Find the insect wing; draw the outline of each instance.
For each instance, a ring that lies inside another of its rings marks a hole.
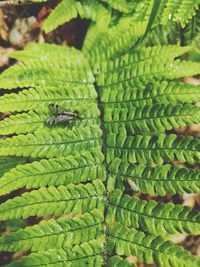
[[[60,116],[64,115],[63,116],[65,115],[69,117],[74,117],[72,118],[78,117],[78,114],[75,112],[71,112],[67,110],[61,106],[57,104],[50,104],[49,107],[52,112],[54,116]]]
[[[60,115],[64,113],[65,112],[67,111],[64,109],[64,108],[57,104],[49,104],[49,107],[51,111],[53,114],[54,115]]]
[[[127,181],[131,187],[134,192],[138,192],[139,190],[138,186],[136,185],[134,181],[133,181],[129,178],[128,177]]]
[[[46,121],[47,124],[50,125],[54,125],[66,122],[73,120],[75,120],[77,117],[73,115],[61,115],[49,117]]]

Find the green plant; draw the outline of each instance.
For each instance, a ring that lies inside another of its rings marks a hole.
[[[181,59],[183,55],[194,50],[193,46],[161,45],[146,46],[153,31],[162,24],[171,9],[175,23],[166,26],[173,27],[178,20],[184,25],[197,8],[199,1],[190,1],[191,8],[187,18],[183,9],[187,1],[183,1],[179,11],[175,11],[174,1],[163,1],[153,22],[146,39],[140,46],[135,46],[145,32],[150,14],[146,10],[151,10],[153,1],[141,1],[147,9],[139,8],[138,1],[78,1],[63,1],[52,14],[45,24],[44,29],[49,30],[78,15],[93,21],[88,31],[81,51],[72,48],[46,44],[35,44],[13,54],[19,62],[1,74],[0,87],[8,90],[20,87],[19,93],[7,93],[0,97],[0,110],[13,112],[11,116],[0,122],[0,135],[11,135],[0,142],[0,155],[6,170],[0,180],[0,196],[5,195],[19,189],[25,188],[29,191],[0,204],[0,220],[4,221],[24,219],[34,216],[42,218],[40,223],[3,235],[0,239],[0,250],[7,251],[31,250],[30,254],[10,263],[9,266],[121,266],[136,266],[125,260],[126,256],[134,255],[140,261],[149,264],[155,263],[159,266],[200,266],[200,259],[170,241],[172,236],[181,233],[200,235],[199,212],[188,207],[166,203],[158,204],[155,200],[147,201],[134,195],[130,185],[141,193],[153,195],[179,194],[196,192],[200,189],[199,170],[192,168],[200,159],[200,139],[190,136],[182,136],[167,132],[174,128],[198,123],[200,118],[200,107],[193,105],[200,97],[200,87],[180,82],[181,77],[196,75],[200,73],[200,63]],[[48,104],[57,104],[67,110],[81,114],[80,118],[51,126],[46,123],[46,119],[52,115]],[[181,162],[183,166],[176,166],[176,161]],[[69,9],[65,9],[65,4],[71,5]]]

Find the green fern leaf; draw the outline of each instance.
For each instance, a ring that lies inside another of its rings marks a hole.
[[[199,266],[200,261],[198,257],[192,256],[186,251],[166,240],[156,236],[148,235],[143,232],[138,231],[134,229],[130,229],[126,228],[119,224],[110,228],[109,237],[108,243],[109,251],[112,255],[113,252],[125,256],[136,255],[138,259],[142,262],[146,262],[147,264],[151,264],[155,262],[158,266],[164,266],[162,267],[171,266],[179,266],[188,267]]]
[[[118,129],[124,129],[131,134],[134,134],[163,132],[166,130],[170,130],[174,128],[182,127],[186,125],[191,125],[199,122],[200,118],[200,109],[192,105],[163,105],[157,104],[151,105],[147,105],[143,107],[133,107],[127,106],[124,102],[124,107],[120,109],[117,107],[112,109],[110,108],[104,108],[104,124],[107,132],[118,132]]]
[[[121,83],[129,83],[129,81],[134,82],[134,86],[142,86],[146,83],[151,82],[155,80],[170,79],[176,79],[181,78],[185,76],[191,76],[199,74],[200,65],[199,63],[193,62],[184,61],[176,60],[173,62],[162,62],[162,60],[157,61],[157,60],[152,61],[150,60],[143,61],[139,62],[126,67],[120,72],[117,68],[110,71],[101,72],[97,79],[99,87],[108,86],[114,86]]]
[[[63,64],[69,67],[71,65],[75,67],[78,64],[80,64],[87,67],[88,65],[87,61],[85,59],[80,51],[72,47],[66,47],[53,44],[43,43],[45,44],[41,44],[37,43],[39,44],[30,44],[26,46],[24,50],[18,51],[11,54],[11,57],[24,62],[25,61],[33,61],[42,60],[43,62],[52,63],[52,57],[57,61],[59,65]]]
[[[75,18],[79,15],[82,19],[83,18],[89,19],[93,21],[106,20],[110,20],[110,16],[108,10],[104,8],[101,4],[96,1],[92,0],[87,0],[83,2],[84,3],[74,0],[62,0],[62,1],[55,9],[44,23],[42,28],[47,33],[53,30],[64,23],[69,21],[74,18]]]
[[[127,106],[128,107],[143,107],[146,105],[150,105],[156,103],[164,104],[177,103],[194,103],[200,99],[200,86],[196,86],[182,83],[162,81],[163,82],[154,82],[150,83],[145,86],[137,87],[134,86],[134,81],[130,80],[128,86],[124,83],[111,87],[109,86],[101,88],[100,96],[101,102],[105,107],[109,107],[113,108],[114,107],[119,108]],[[134,90],[131,88],[134,87]]]
[[[136,2],[132,2],[124,0],[102,0],[105,2],[109,4],[112,8],[122,12],[125,13],[129,13],[135,8],[137,4]]]
[[[106,220],[109,225],[113,224],[117,221],[124,225],[145,231],[155,235],[165,236],[180,233],[185,233],[194,234],[198,235],[200,232],[199,217],[199,212],[192,209],[188,207],[184,207],[180,205],[168,204],[163,203],[159,205],[156,201],[145,201],[140,199],[136,197],[132,197],[128,195],[122,195],[122,191],[117,190],[111,194],[110,199],[110,203]]]
[[[43,160],[23,165],[19,165],[8,172],[1,178],[0,189],[0,195],[4,195],[9,193],[20,188],[24,187],[28,189],[32,188],[36,188],[48,186],[55,186],[66,185],[71,183],[78,184],[82,182],[90,181],[99,178],[101,178],[104,182],[105,178],[105,169],[102,163],[104,158],[102,153],[98,151],[88,152],[75,156],[71,156],[64,158],[58,158],[47,160]]]
[[[27,113],[21,113],[16,115],[12,115],[8,118],[7,118],[0,122],[0,135],[8,135],[16,133],[34,133],[36,130],[49,129],[47,121],[53,115],[46,108],[37,112],[31,111]],[[80,127],[84,127],[90,125],[99,126],[100,122],[99,117],[99,111],[95,103],[91,104],[84,106],[77,106],[76,110],[77,110],[79,114],[83,114],[80,118],[70,121],[63,122],[58,125],[53,125],[53,129],[59,128],[63,128],[67,125],[69,129],[75,126]],[[89,105],[90,111],[88,112],[87,110]],[[66,109],[69,110],[71,109]]]
[[[65,69],[64,68],[68,66],[63,66],[63,68],[56,67],[52,62],[51,65],[47,63],[42,66],[42,64],[38,62],[38,63],[33,60],[28,62],[28,65],[21,63],[15,65],[6,71],[2,75],[2,79],[0,83],[0,86],[4,88],[9,89],[20,87],[25,87],[32,86],[32,87],[40,85],[51,85],[68,83],[85,84],[89,83],[89,84],[94,82],[94,78],[89,69],[78,70],[78,66],[75,70]],[[40,80],[34,79],[37,74]]]
[[[18,165],[26,163],[26,159],[22,157],[17,157],[9,156],[7,157],[0,157],[0,177],[1,177],[7,172],[14,168]]]
[[[94,210],[89,213],[86,213],[79,218],[70,219],[66,219],[62,218],[56,220],[52,219],[48,221],[43,221],[37,225],[36,225],[19,230],[10,234],[4,235],[0,238],[0,249],[4,251],[14,251],[31,249],[33,251],[45,251],[49,249],[69,247],[83,243],[101,237],[104,233],[103,219],[103,214],[98,210]]]
[[[111,257],[108,263],[108,266],[111,267],[136,267],[136,265],[126,260],[125,260],[119,256],[115,256]]]
[[[194,46],[181,47],[170,43],[177,44],[180,40],[183,45],[186,28],[173,35],[177,28],[177,21],[183,24],[194,14],[195,4],[183,1],[177,10],[171,9],[170,0],[162,1],[156,18],[148,35],[144,34],[152,23],[148,23],[154,1],[143,0],[138,2],[105,0],[100,2],[89,0],[75,1],[63,0],[44,25],[50,30],[76,16],[92,20],[88,30],[81,50],[57,45],[43,44],[30,45],[22,51],[16,52],[11,56],[19,62],[2,73],[0,83],[2,89],[17,89],[16,93],[6,93],[0,97],[0,112],[11,112],[11,115],[0,122],[0,134],[4,135],[0,141],[0,167],[2,167],[0,182],[0,219],[5,225],[29,218],[27,227],[4,233],[0,239],[0,249],[8,252],[25,250],[24,255],[18,260],[12,262],[7,266],[66,266],[71,267],[136,266],[126,261],[125,256],[136,256],[138,264],[156,264],[163,267],[187,266],[200,266],[200,261],[186,250],[167,241],[175,234],[200,234],[199,212],[190,208],[168,203],[144,200],[132,195],[137,191],[139,197],[147,199],[142,193],[158,195],[190,193],[199,191],[199,171],[195,165],[200,159],[200,140],[191,136],[181,136],[167,132],[175,127],[190,125],[199,122],[199,108],[195,103],[199,101],[200,87],[182,83],[179,78],[199,74],[199,63],[187,61],[188,53],[193,53]],[[146,45],[135,47],[146,36]],[[161,32],[162,36],[152,42],[152,37]],[[191,9],[185,17],[185,7],[191,4]],[[48,123],[49,117],[55,119],[55,125]],[[167,45],[145,46],[161,42]],[[164,17],[167,26],[161,26]],[[170,12],[171,19],[164,16]],[[183,167],[175,167],[182,162]],[[66,11],[65,4],[71,8]]]
[[[96,240],[92,240],[84,243],[79,246],[74,246],[72,250],[68,250],[67,248],[57,249],[51,249],[45,252],[33,253],[18,260],[6,266],[13,267],[30,266],[30,267],[47,265],[45,264],[56,266],[54,267],[59,267],[61,264],[67,267],[74,267],[78,265],[84,267],[88,266],[93,267],[101,267],[103,263],[103,241],[105,241],[101,238]]]
[[[132,17],[122,17],[117,25],[115,25],[109,28],[103,29],[97,25],[98,28],[94,27],[92,33],[90,31],[89,37],[89,41],[87,35],[83,47],[83,51],[85,55],[89,58],[91,65],[97,66],[95,65],[98,63],[106,62],[109,58],[113,58],[120,54],[122,54],[127,51],[132,47],[133,47],[136,42],[140,36],[145,32],[146,22],[135,22]],[[94,32],[94,37],[92,36]]]
[[[106,86],[101,89],[100,96],[101,102],[103,107],[114,108],[114,107],[118,108],[127,107],[142,107],[145,105],[151,105],[157,103],[161,104],[180,103],[193,103],[200,99],[200,87],[192,85],[180,83],[168,82],[154,82],[150,83],[145,86],[138,87],[133,90],[130,88],[135,85],[130,83],[130,87],[123,84],[118,85],[110,87],[106,87]]]
[[[22,218],[27,218],[31,216],[36,216],[41,217],[45,215],[59,216],[65,214],[69,213],[73,214],[77,214],[83,211],[84,212],[90,211],[96,208],[102,210],[104,205],[104,200],[103,193],[105,192],[105,188],[103,184],[100,180],[92,182],[85,185],[80,184],[76,185],[61,186],[56,188],[52,186],[48,188],[44,187],[38,190],[31,191],[30,193],[25,193],[20,197],[16,197],[7,201],[0,205],[0,219],[4,220]]]
[[[63,85],[59,84],[56,88],[54,86],[50,87],[40,87],[32,88],[28,90],[23,90],[17,94],[13,93],[0,97],[0,108],[2,112],[11,111],[11,112],[16,111],[36,110],[40,111],[47,107],[53,102],[62,106],[65,108],[70,109],[70,106],[74,106],[84,104],[82,103],[87,103],[91,105],[90,103],[94,101],[97,97],[97,95],[93,86],[94,85]],[[54,94],[57,93],[58,97],[55,101]],[[90,110],[86,111],[89,112]]]
[[[3,156],[13,155],[27,157],[29,156],[33,158],[40,158],[44,157],[48,158],[57,157],[67,156],[71,154],[75,154],[79,151],[91,150],[91,149],[100,147],[101,143],[101,130],[95,127],[88,127],[83,129],[81,128],[75,128],[71,130],[63,129],[44,129],[40,131],[36,131],[34,134],[20,135],[5,139],[6,140],[0,140],[0,155]]]
[[[185,167],[175,167],[168,164],[160,166],[152,167],[144,165],[139,165],[124,163],[119,159],[115,159],[109,166],[109,172],[110,174],[108,184],[109,182],[109,190],[112,191],[116,188],[124,189],[124,188],[127,183],[128,179],[131,179],[135,184],[139,191],[143,193],[147,193],[151,195],[159,195],[163,196],[168,193],[171,195],[189,193],[197,193],[200,188],[200,174],[199,170],[189,169]]]
[[[161,22],[163,24],[165,24],[169,21],[167,20],[172,20],[178,22],[180,22],[184,27],[188,20],[190,19],[196,14],[196,10],[198,10],[200,2],[199,0],[191,1],[183,0],[185,1],[176,1],[168,0],[166,4],[166,8],[165,8]]]
[[[155,136],[144,135],[128,136],[125,134],[109,134],[107,137],[107,156],[108,162],[110,162],[117,157],[122,159],[123,161],[132,163],[149,164],[156,163],[161,165],[164,162],[170,162],[176,160],[182,162],[187,162],[191,164],[197,163],[200,158],[200,153],[199,151],[200,143],[199,139],[188,136],[177,136],[173,134],[168,135],[162,134]]]

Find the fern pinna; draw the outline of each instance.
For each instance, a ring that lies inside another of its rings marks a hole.
[[[199,170],[193,167],[200,160],[200,142],[197,137],[177,135],[173,133],[172,128],[198,123],[200,118],[200,108],[194,105],[200,98],[200,87],[181,82],[182,77],[200,74],[200,64],[182,59],[185,54],[193,50],[194,46],[185,46],[171,45],[135,46],[139,38],[144,34],[153,1],[139,1],[144,3],[140,7],[137,1],[88,1],[63,0],[44,25],[46,31],[50,30],[78,15],[92,20],[81,50],[49,44],[33,44],[11,55],[19,62],[1,74],[0,87],[5,89],[7,93],[0,97],[0,112],[10,111],[12,115],[0,122],[0,134],[5,137],[0,142],[0,160],[1,164],[0,195],[4,196],[0,207],[0,220],[9,223],[10,220],[26,219],[33,216],[40,218],[39,223],[2,235],[0,239],[0,250],[9,252],[28,251],[25,255],[7,266],[85,266],[93,267],[107,266],[137,266],[126,260],[126,256],[135,256],[138,261],[165,267],[172,266],[200,266],[200,259],[181,247],[171,242],[172,237],[181,233],[200,235],[200,216],[198,211],[184,206],[145,200],[144,194],[163,196],[198,192],[200,187]],[[175,1],[163,1],[157,16],[153,30],[165,21],[168,13],[174,10]],[[76,114],[76,119],[60,121],[61,112],[55,116],[48,105],[55,105],[62,110]],[[171,23],[186,23],[191,15],[183,20],[173,12]],[[197,9],[198,1],[191,1],[190,13]],[[182,14],[189,1],[183,1],[178,14]],[[47,124],[47,119],[56,116],[57,122],[53,125]],[[7,195],[15,191],[19,196]],[[7,90],[18,89],[18,93]],[[137,191],[143,194],[133,194]]]

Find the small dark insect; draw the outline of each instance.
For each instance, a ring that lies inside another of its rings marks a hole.
[[[78,119],[82,118],[80,116],[92,106],[89,106],[89,108],[85,110],[80,114],[79,115],[76,111],[74,112],[69,111],[65,109],[61,106],[57,104],[50,104],[49,107],[51,109],[53,116],[49,117],[46,121],[47,124],[50,125],[55,125],[61,123],[67,122]]]

